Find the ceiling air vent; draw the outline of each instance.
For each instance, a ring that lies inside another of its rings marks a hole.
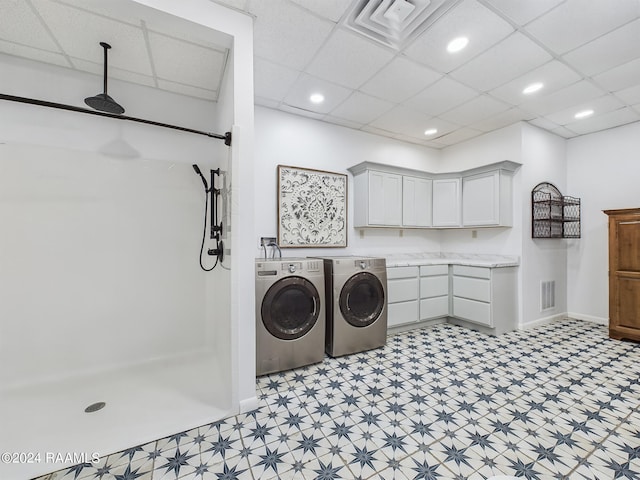
[[[421,34],[432,24],[462,0],[357,0],[345,19],[344,25],[357,32],[390,47],[401,50]]]

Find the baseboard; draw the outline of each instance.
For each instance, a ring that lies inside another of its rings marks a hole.
[[[567,316],[574,319],[582,320],[594,323],[601,325],[608,326],[609,324],[609,319],[595,316],[578,313],[572,312],[568,312]]]
[[[246,413],[255,410],[259,407],[259,399],[255,396],[241,400],[239,406],[239,413]]]
[[[542,318],[523,324],[519,324],[519,330],[526,330],[534,328],[551,323],[552,322],[566,318],[570,315],[566,312]]]

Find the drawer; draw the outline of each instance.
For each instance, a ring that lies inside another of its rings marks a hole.
[[[459,265],[453,265],[453,274],[456,275],[474,277],[478,278],[491,279],[491,269],[486,267],[478,267]]]
[[[392,326],[417,322],[418,320],[418,301],[411,301],[409,302],[405,302],[390,304],[387,307],[387,322],[388,326]]]
[[[483,325],[492,327],[493,323],[491,317],[491,313],[490,304],[462,298],[454,297],[453,300],[453,309],[452,316],[471,321]]]
[[[424,320],[441,317],[449,315],[449,297],[447,296],[425,299],[420,300],[420,320]]]
[[[486,302],[490,302],[491,297],[490,286],[490,281],[483,279],[467,277],[461,277],[453,276],[453,296],[461,297]]]
[[[419,273],[419,270],[417,266],[407,266],[403,267],[387,267],[387,279],[406,278],[413,277],[417,277]]]
[[[428,265],[420,266],[420,274],[421,276],[444,275],[448,275],[449,267],[446,263],[442,265]]]
[[[388,303],[400,302],[418,299],[418,277],[414,277],[412,278],[388,279],[387,284]]]
[[[420,298],[426,298],[437,297],[449,294],[449,278],[447,274],[446,276],[421,277],[420,280]]]

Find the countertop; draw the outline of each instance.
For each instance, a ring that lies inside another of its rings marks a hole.
[[[512,256],[488,254],[467,254],[443,252],[435,253],[424,252],[424,253],[390,254],[381,254],[376,256],[385,258],[387,267],[413,266],[424,265],[439,265],[444,264],[474,266],[493,268],[510,267],[519,266],[519,256]]]

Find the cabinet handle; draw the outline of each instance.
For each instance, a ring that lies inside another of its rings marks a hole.
[[[636,224],[640,224],[640,220],[636,221],[631,221],[623,222],[619,222],[620,225],[627,225]]]

